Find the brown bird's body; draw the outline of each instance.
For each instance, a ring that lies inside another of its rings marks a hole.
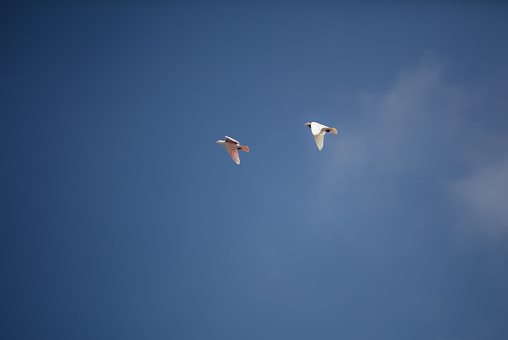
[[[221,140],[219,140],[215,143],[217,143],[224,146],[231,157],[237,164],[240,164],[240,160],[238,152],[238,150],[241,150],[245,152],[249,152],[249,147],[247,146],[240,145],[239,142],[227,136],[225,141]]]

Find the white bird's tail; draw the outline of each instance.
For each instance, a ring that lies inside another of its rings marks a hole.
[[[249,152],[249,147],[247,146],[238,145],[239,149],[240,149],[245,152]]]
[[[330,132],[334,134],[337,134],[337,132],[336,128],[330,128],[328,132]]]

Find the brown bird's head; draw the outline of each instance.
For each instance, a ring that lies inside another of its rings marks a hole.
[[[308,126],[310,128],[311,127],[311,123],[305,123],[304,125]]]

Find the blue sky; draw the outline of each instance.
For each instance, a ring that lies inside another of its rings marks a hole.
[[[508,51],[508,6],[500,3],[391,4],[311,2],[265,4],[223,2],[211,5],[197,2],[190,4],[38,5],[0,4],[0,110],[0,243],[1,339],[432,339],[437,340],[504,339],[508,337]],[[216,141],[227,135],[250,147],[238,167]],[[338,128],[338,135],[326,135],[323,151],[318,151],[309,129],[303,124],[311,120]]]

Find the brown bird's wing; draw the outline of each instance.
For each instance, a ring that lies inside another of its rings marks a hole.
[[[235,147],[235,149],[231,149],[228,151],[232,159],[238,164],[240,164],[240,160],[238,151]]]

